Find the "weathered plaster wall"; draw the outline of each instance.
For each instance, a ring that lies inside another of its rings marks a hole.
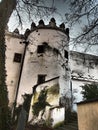
[[[66,50],[68,50],[68,46],[64,46],[64,42],[68,43],[67,38],[62,32],[55,30],[46,29],[44,32],[43,29],[41,29],[35,31],[31,33],[28,39],[30,43],[28,47],[27,48],[24,66],[19,93],[20,96],[19,103],[22,99],[21,95],[25,93],[32,93],[32,88],[37,82],[37,75],[40,74],[49,74],[46,76],[46,80],[50,79],[57,76],[60,76],[60,86],[63,86],[64,88],[59,90],[61,95],[64,91],[67,91],[65,86],[68,86],[69,82],[70,81],[66,82],[67,81],[65,77],[69,77],[67,76],[66,75],[66,70],[60,68],[66,60],[65,61],[60,59],[58,59],[57,55],[52,53],[52,51],[49,51],[45,52],[43,56],[37,54],[37,44],[40,45],[44,42],[48,42],[52,49],[53,48],[59,48],[59,49],[63,56],[64,54],[63,50],[62,52],[62,47],[66,48]],[[73,94],[76,96],[76,101],[81,101],[82,99],[81,90],[80,86],[86,83],[98,82],[98,57],[96,56],[71,51],[70,54],[70,65],[72,81],[72,87],[73,89],[77,89],[77,93]],[[6,64],[7,76],[6,81],[8,88],[8,93],[10,104],[11,105],[14,101],[17,85],[18,80],[20,71],[20,67],[21,63],[19,63],[13,62],[14,54],[15,52],[23,54],[24,50],[24,44],[20,44],[23,40],[20,36],[19,34],[11,33],[7,32],[6,35],[6,46],[7,44],[6,53]],[[61,37],[61,38],[58,37],[62,36]]]
[[[60,107],[59,104],[59,92],[60,90],[58,80],[60,78],[56,78],[56,79],[50,81],[42,84],[40,85],[38,85],[38,86],[35,93],[32,98],[30,110],[29,117],[29,121],[33,119],[33,122],[30,123],[41,122],[42,118],[44,121],[45,119],[47,123],[48,121],[48,126],[49,124],[50,126],[49,121],[53,127],[56,123],[62,122],[60,121],[64,121],[65,113],[64,115],[65,110],[64,107]],[[35,108],[34,112],[36,111],[38,114],[38,111],[40,107],[40,106],[45,106],[42,104],[45,104],[45,101],[43,100],[44,98],[44,94],[43,97],[40,97],[42,101],[42,102],[39,103],[39,97],[41,93],[44,89],[44,92],[47,92],[46,98],[46,102],[47,102],[44,109],[44,107],[43,108],[39,113],[37,118],[32,111],[33,111],[32,106],[34,106],[36,103],[36,109]],[[43,115],[40,114],[44,113],[43,114]]]
[[[53,121],[52,124],[53,122],[52,126],[54,126],[59,123],[64,121],[65,119],[65,108],[63,107],[61,108],[56,108],[51,110],[51,118],[53,118]]]
[[[19,53],[23,54],[24,50],[24,45],[19,43],[22,41],[22,37],[21,39],[20,35],[12,33],[7,32],[6,37],[5,35],[6,43],[6,67],[7,73],[6,82],[8,89],[9,104],[11,107],[14,101],[17,87],[17,85],[19,77],[21,63],[18,63],[13,61],[14,59],[14,55],[15,53]]]
[[[68,72],[61,66],[64,65],[67,67],[68,67],[67,58],[66,60],[64,56],[64,52],[65,48],[68,52],[68,38],[65,34],[60,31],[58,31],[54,29],[38,29],[30,33],[30,34],[28,38],[29,44],[27,48],[26,53],[23,69],[20,85],[19,90],[18,98],[18,102],[19,104],[22,100],[21,94],[22,95],[25,93],[32,93],[32,87],[37,84],[38,76],[39,74],[46,75],[45,80],[46,81],[50,79],[54,78],[58,76],[60,76],[60,80],[66,82],[66,86],[63,82],[60,82],[60,86],[63,91],[60,91],[60,95],[64,95],[66,90],[64,89],[67,88],[68,90],[69,81]],[[38,44],[39,45],[43,45],[44,43],[46,44],[45,51],[44,53],[37,53]],[[65,80],[66,78],[67,82],[63,80]],[[66,77],[63,76],[66,74]],[[58,52],[59,50],[60,54]]]
[[[72,51],[74,52],[70,52],[70,65],[72,78],[77,79],[88,81],[98,81],[98,56],[91,55],[77,52]]]
[[[69,94],[68,89],[66,86],[70,86],[69,80],[70,78],[70,69],[71,69],[72,86],[72,90],[77,89],[77,93],[74,94],[76,98],[75,102],[76,101],[81,101],[82,99],[81,90],[80,86],[86,83],[98,82],[98,57],[96,56],[80,53],[72,51],[70,53],[70,68],[69,67],[69,63],[67,63],[67,61],[64,57],[64,50],[65,50],[69,51],[68,44],[68,36],[63,31],[65,30],[64,27],[62,32],[56,25],[56,24],[50,22],[48,26],[40,25],[42,28],[37,28],[31,32],[27,39],[29,42],[29,44],[26,51],[25,61],[23,66],[23,70],[20,84],[19,88],[18,99],[18,103],[22,102],[23,99],[21,95],[25,93],[32,93],[32,87],[37,84],[38,74],[44,74],[46,75],[45,80],[47,80],[60,76],[59,80],[60,88],[60,96],[64,97],[62,96]],[[7,44],[6,53],[6,62],[7,78],[6,82],[8,87],[8,92],[10,102],[14,102],[15,95],[17,86],[17,84],[19,77],[21,63],[19,63],[13,62],[14,54],[15,52],[23,54],[24,50],[24,44],[20,44],[21,41],[23,41],[22,36],[18,34],[18,30],[17,30],[13,33],[6,32],[6,46]],[[44,53],[42,54],[43,53],[38,54],[37,51],[38,45],[42,45],[44,42],[47,43],[47,48],[46,48]],[[59,50],[60,54],[58,55],[57,53]]]
[[[87,83],[98,82],[98,56],[91,55],[77,52],[71,51],[70,54],[70,65],[71,71],[72,87],[74,93],[74,89],[78,91],[75,93],[74,94],[76,98],[75,102],[80,102],[82,100],[82,96],[81,91],[82,90],[80,86],[81,86]],[[76,106],[74,106],[75,111],[76,110]]]

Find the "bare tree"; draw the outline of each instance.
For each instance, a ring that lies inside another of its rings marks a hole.
[[[34,15],[37,17],[39,14],[41,17],[47,14],[48,15],[49,15],[51,11],[52,14],[54,10],[55,12],[55,8],[53,8],[54,2],[54,0],[51,6],[52,7],[49,7],[45,6],[45,1],[43,0],[1,0],[0,3],[0,130],[6,130],[10,129],[9,126],[9,113],[8,104],[7,87],[5,82],[6,78],[5,63],[5,52],[6,48],[5,43],[5,30],[10,17],[13,12],[14,11],[16,15],[19,19],[19,23],[22,24],[23,21],[22,14],[27,14],[28,18],[31,19],[33,14]]]
[[[79,26],[81,29],[81,31],[76,37],[72,38],[72,42],[74,43],[74,47],[78,45],[78,44],[81,45],[85,45],[85,44],[87,45],[85,49],[85,51],[89,49],[92,45],[97,45],[98,43],[98,16],[98,0],[71,0],[69,4],[70,6],[70,10],[69,12],[65,14],[67,22],[69,22],[69,23],[71,27],[75,25],[79,24]],[[76,25],[75,27],[77,27]]]
[[[5,29],[8,22],[10,16],[12,12],[16,5],[15,2],[17,1],[13,0],[2,0],[0,4],[0,130],[5,130],[3,129],[8,130],[9,128],[8,124],[9,122],[9,117],[8,119],[9,115],[8,104],[7,89],[5,81],[6,77],[5,64]]]
[[[15,10],[14,11],[15,16],[18,17],[18,21],[21,26],[25,20],[26,22],[27,18],[29,21],[33,21],[34,18],[36,18],[40,17],[41,20],[43,17],[47,17],[49,16],[56,11],[56,8],[54,6],[54,0],[52,0],[50,1],[51,5],[49,7],[46,1],[44,0],[17,0],[17,5]]]

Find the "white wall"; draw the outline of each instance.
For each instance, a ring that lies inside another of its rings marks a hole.
[[[65,59],[63,58],[61,62],[61,58],[57,56],[58,55],[53,53],[53,52],[53,48],[57,48],[61,53],[63,57],[64,57],[64,49],[68,50],[68,40],[66,35],[60,31],[55,30],[51,29],[39,29],[34,31],[29,35],[28,40],[30,42],[27,48],[26,53],[23,69],[22,77],[21,79],[19,91],[18,98],[18,103],[23,100],[22,99],[21,95],[23,95],[25,93],[32,93],[32,87],[37,84],[37,80],[38,74],[46,74],[46,80],[48,80],[56,77],[60,75],[62,75],[61,70],[64,74],[66,73],[64,69],[63,71],[61,69],[61,65],[62,65],[64,61],[65,63]],[[46,50],[42,57],[38,52],[37,54],[37,47],[38,45],[42,45],[43,42],[49,43],[48,44],[52,49],[52,50]],[[65,87],[64,83],[61,87],[62,87],[63,90]]]
[[[76,103],[82,101],[83,99],[81,92],[82,90],[80,86],[90,83],[94,82],[98,83],[98,57],[96,56],[85,54],[72,51],[71,53],[70,51],[70,63],[71,73],[72,81],[72,85],[73,93],[75,89],[78,92],[74,93],[75,98],[76,98],[74,102]],[[75,104],[74,106],[74,110],[77,110],[77,106]]]
[[[70,63],[71,73],[73,74],[71,74],[73,78],[81,79],[85,81],[85,80],[88,81],[96,81],[97,83],[98,79],[98,58],[97,56],[85,54],[76,52],[71,52],[70,55],[71,53],[70,58]]]
[[[39,57],[36,52],[37,48],[37,44],[38,45],[42,44],[42,42],[47,42],[52,47],[59,48],[59,49],[63,56],[64,52],[60,50],[62,49],[61,46],[63,46],[65,43],[68,44],[67,37],[65,34],[59,31],[47,29],[40,29],[31,33],[28,39],[30,43],[27,49],[26,54],[24,66],[19,92],[19,101],[20,103],[22,99],[21,95],[25,93],[32,93],[32,88],[37,82],[37,75],[40,74],[47,74],[46,79],[47,80],[55,77],[60,75],[60,79],[59,82],[61,87],[60,91],[60,95],[65,94],[67,84],[69,84],[69,80],[67,83],[63,76],[65,74],[69,74],[65,72],[67,71],[61,68],[62,63],[67,60],[62,60],[52,53],[46,51],[43,57]],[[70,64],[72,79],[72,85],[73,89],[78,89],[78,93],[75,94],[78,102],[79,101],[83,99],[80,93],[81,90],[79,86],[83,85],[85,82],[89,83],[94,82],[92,81],[98,82],[98,57],[96,56],[75,52],[70,52]],[[6,64],[7,76],[6,81],[8,88],[8,93],[10,104],[11,106],[14,101],[15,96],[16,92],[17,84],[19,76],[20,68],[21,63],[19,63],[13,62],[14,54],[15,52],[23,54],[24,50],[24,44],[20,44],[21,41],[23,41],[19,35],[11,33],[7,33],[6,36],[6,46],[7,44],[6,53]],[[68,46],[65,46],[64,49],[67,48],[68,51]],[[60,41],[62,40],[63,42]]]
[[[64,107],[60,107],[59,104],[59,92],[55,94],[51,93],[48,92],[50,91],[47,91],[48,90],[54,86],[54,85],[58,85],[58,82],[59,78],[58,78],[54,80],[52,80],[50,81],[42,84],[37,87],[35,96],[33,95],[31,103],[30,111],[29,116],[29,121],[33,119],[33,122],[30,123],[32,123],[40,121],[42,119],[49,121],[52,120],[52,126],[53,126],[58,123],[64,121],[65,115],[65,109]],[[42,117],[41,115],[42,111],[40,111],[39,116],[37,118],[33,116],[32,107],[33,104],[34,106],[34,103],[38,102],[38,96],[41,94],[39,93],[43,90],[46,90],[47,92],[47,96],[46,101],[47,102],[52,106],[47,106],[45,107],[45,111]],[[57,86],[57,91],[59,89],[60,91],[60,88],[58,88],[60,86]]]
[[[17,35],[7,32],[5,39],[6,39],[6,47],[7,45],[6,50],[6,67],[7,73],[6,82],[8,89],[9,104],[11,107],[14,101],[17,87],[17,83],[18,81],[20,69],[21,63],[18,63],[13,61],[14,57],[15,52],[16,53],[20,53],[23,54],[24,50],[24,45],[19,43],[22,41],[22,40],[19,35]]]
[[[52,125],[54,126],[58,123],[63,122],[65,118],[65,108],[56,108],[52,110],[51,111],[51,117],[53,120],[53,124]]]

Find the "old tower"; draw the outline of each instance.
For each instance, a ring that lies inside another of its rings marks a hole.
[[[19,92],[22,92],[18,94],[18,99],[21,98],[21,94],[27,93],[31,93],[32,91],[32,87],[36,86],[34,85],[39,85],[49,81],[53,80],[58,79],[58,83],[60,84],[60,97],[63,95],[65,95],[65,89],[68,89],[69,85],[69,66],[68,62],[69,56],[69,44],[68,46],[69,38],[69,32],[68,27],[66,30],[64,24],[61,24],[59,28],[58,26],[57,28],[56,23],[54,18],[52,18],[49,23],[49,25],[44,25],[44,21],[42,20],[39,21],[39,25],[37,27],[34,22],[33,24],[32,22],[31,29],[32,30],[25,32],[28,34],[25,34],[27,38],[26,41],[29,42],[26,49],[26,52],[24,60],[22,74],[19,88]]]
[[[54,18],[51,18],[51,19],[48,25],[45,25],[43,20],[40,20],[38,25],[36,26],[35,22],[31,24],[31,30],[27,29],[24,35],[17,45],[17,47],[21,48],[21,54],[16,53],[16,60],[20,61],[19,59],[21,58],[21,61],[19,67],[19,72],[15,78],[14,76],[14,81],[16,77],[17,82],[13,85],[14,89],[11,92],[10,98],[11,98],[10,102],[17,102],[17,106],[23,102],[23,97],[22,97],[25,93],[29,94],[33,93],[32,101],[31,106],[33,106],[38,100],[41,92],[44,92],[44,96],[46,96],[43,101],[48,103],[47,104],[43,109],[45,108],[45,114],[41,115],[45,120],[47,114],[48,116],[51,108],[51,116],[54,120],[54,124],[64,118],[64,107],[66,103],[65,97],[68,97],[70,94],[69,89],[70,91],[70,79],[69,58],[69,29],[65,27],[64,23],[63,23],[58,27]],[[32,114],[30,113],[29,119],[31,119],[32,118]],[[58,115],[57,117],[53,116],[56,115],[53,113],[57,113]],[[37,96],[35,101],[34,94],[37,95]],[[59,109],[60,111],[59,112],[55,109]],[[12,98],[11,95],[15,95]],[[40,116],[40,111],[38,111]],[[59,119],[55,119],[59,117]]]

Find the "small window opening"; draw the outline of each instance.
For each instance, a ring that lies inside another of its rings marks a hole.
[[[65,50],[64,52],[64,56],[67,60],[68,58],[68,51]]]
[[[13,61],[16,62],[20,63],[21,62],[22,54],[18,53],[16,53],[15,52]]]
[[[40,84],[45,82],[45,79],[46,75],[38,75],[38,79],[37,83]]]
[[[38,45],[37,52],[38,53],[44,53],[45,51],[45,45]]]

